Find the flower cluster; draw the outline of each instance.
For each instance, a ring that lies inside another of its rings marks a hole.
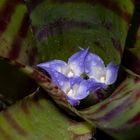
[[[67,99],[71,105],[75,105],[79,104],[80,100],[81,100],[88,96],[90,93],[99,89],[107,88],[107,86],[113,84],[116,80],[119,67],[118,65],[112,63],[112,62],[107,65],[107,67],[105,67],[105,65],[103,61],[98,55],[91,53],[90,53],[88,49],[81,49],[80,51],[74,54],[69,58],[67,63],[61,60],[55,60],[38,64],[37,66],[43,69],[49,73],[54,83],[66,94],[67,98]],[[83,77],[86,75],[86,78]]]

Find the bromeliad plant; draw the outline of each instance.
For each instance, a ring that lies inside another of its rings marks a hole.
[[[75,105],[79,104],[79,100],[83,99],[88,96],[91,92],[106,88],[107,88],[108,85],[112,84],[116,81],[118,73],[118,70],[119,66],[112,63],[109,63],[106,68],[103,61],[98,55],[90,53],[89,53],[88,49],[80,49],[82,50],[74,54],[68,59],[68,63],[63,62],[65,61],[59,60],[53,60],[49,62],[45,62],[37,65],[39,67],[45,70],[50,74],[52,79],[57,86],[65,93],[68,99],[67,99],[71,105]],[[83,76],[87,77],[86,78],[85,80]]]
[[[138,140],[140,136],[139,132],[140,126],[140,76],[139,42],[139,20],[136,21],[135,16],[139,19],[139,14],[137,10],[139,6],[139,1],[125,0],[126,1],[117,0],[80,0],[66,0],[0,0],[0,110],[0,140],[39,140],[77,140],[82,139],[87,140],[96,138],[96,134],[100,136],[100,132],[98,133],[98,129],[106,133],[114,139],[119,140]],[[99,92],[105,96],[102,100],[98,100],[95,95]],[[88,102],[93,102],[92,106],[87,107]],[[80,51],[78,46],[81,46]]]

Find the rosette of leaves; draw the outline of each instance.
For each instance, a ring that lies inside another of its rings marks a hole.
[[[122,1],[120,0],[101,0],[97,1],[85,0],[66,1],[60,0],[10,0],[12,1],[2,0],[0,2],[0,60],[0,82],[1,106],[7,109],[0,112],[0,139],[5,140],[9,139],[11,140],[28,139],[32,140],[41,139],[55,140],[70,139],[82,139],[87,140],[94,136],[96,128],[98,128],[110,135],[115,139],[122,140],[135,140],[139,139],[140,111],[139,106],[140,102],[139,97],[140,84],[139,77],[139,73],[134,70],[140,66],[138,65],[132,68],[125,63],[130,57],[126,54],[128,48],[133,53],[136,58],[138,57],[139,40],[137,38],[135,43],[125,50],[124,46],[128,47],[126,41],[127,36],[135,23],[131,19],[135,14],[133,14],[134,8],[138,5],[131,0]],[[86,99],[81,107],[73,107],[68,103],[64,94],[51,80],[47,73],[38,69],[35,67],[37,63],[54,59],[60,59],[65,61],[80,48],[79,47],[88,47],[94,53],[98,54],[104,61],[107,65],[111,60],[116,64],[120,64],[124,53],[123,63],[127,67],[119,71],[119,77],[117,82],[105,91],[100,92],[105,95],[105,98],[96,102],[89,107],[83,105],[87,103]],[[133,65],[136,62],[132,60],[128,63]],[[139,30],[136,30],[135,32],[139,37]],[[10,107],[6,104],[11,105]]]

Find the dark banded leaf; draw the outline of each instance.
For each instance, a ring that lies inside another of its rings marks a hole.
[[[0,56],[2,56],[10,59],[15,60],[24,64],[33,65],[37,60],[37,56],[36,58],[37,52],[37,48],[35,47],[35,43],[30,27],[29,12],[28,14],[27,8],[24,2],[24,0],[10,0],[12,1],[6,0],[2,0],[0,3]]]
[[[26,0],[29,8],[32,27],[34,33],[36,38],[38,47],[39,55],[39,61],[47,61],[53,59],[59,59],[66,60],[72,54],[78,50],[78,47],[88,48],[102,57],[106,63],[112,61],[118,64],[120,63],[123,50],[127,33],[129,26],[130,21],[133,11],[134,3],[130,0],[123,1],[113,0],[114,1],[108,0],[98,0],[100,1],[82,0],[83,1],[75,0],[76,1],[70,0],[66,1],[60,0],[39,0],[36,2],[32,0]]]
[[[83,116],[86,117],[92,121],[93,121],[93,123],[97,125],[97,127],[101,129],[107,133],[111,135],[115,138],[119,140],[138,140],[140,137],[139,128],[140,130],[140,97],[140,78],[138,77],[129,77],[118,87],[110,97],[100,103],[97,104],[93,106],[82,111],[80,111]]]
[[[34,95],[27,97],[21,101],[10,107],[6,110],[1,112],[0,115],[0,139],[3,140],[26,140],[24,139],[31,140],[39,140],[37,139],[46,140],[79,140],[84,137],[84,140],[88,140],[91,138],[91,134],[92,128],[90,125],[85,122],[83,122],[79,123],[71,119],[64,115],[64,113],[59,110],[50,100],[49,98],[45,96],[46,97],[42,96],[39,92],[39,95]]]
[[[30,27],[29,15],[27,9],[27,8],[23,0],[0,0],[0,57],[2,57],[17,61],[23,64],[32,65],[37,61],[36,57],[37,53],[37,50],[35,46],[35,42],[34,42],[32,33]],[[14,101],[25,96],[34,91],[36,86],[35,82],[28,77],[28,76],[23,73],[22,73],[14,67],[5,62],[0,60],[0,95],[4,96],[4,98],[10,100]]]

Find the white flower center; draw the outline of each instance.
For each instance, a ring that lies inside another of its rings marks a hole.
[[[73,91],[74,90],[70,89],[67,94],[67,95],[72,96],[73,95]]]
[[[90,77],[95,79],[97,81],[102,83],[106,83],[106,69],[104,68],[98,67],[94,67],[92,74]]]
[[[73,98],[75,98],[76,92],[75,90],[71,89],[67,92],[67,96]]]
[[[74,72],[71,70],[69,70],[69,72],[67,74],[68,77],[73,77],[74,76]]]
[[[105,83],[106,79],[105,76],[101,76],[100,78],[100,82],[103,83]]]
[[[73,70],[68,66],[67,66],[63,68],[63,74],[68,77],[72,77],[76,75],[75,74]]]
[[[71,88],[69,88],[66,92],[66,93],[68,97],[75,98],[76,95],[79,88],[79,86],[80,85],[76,84]]]

